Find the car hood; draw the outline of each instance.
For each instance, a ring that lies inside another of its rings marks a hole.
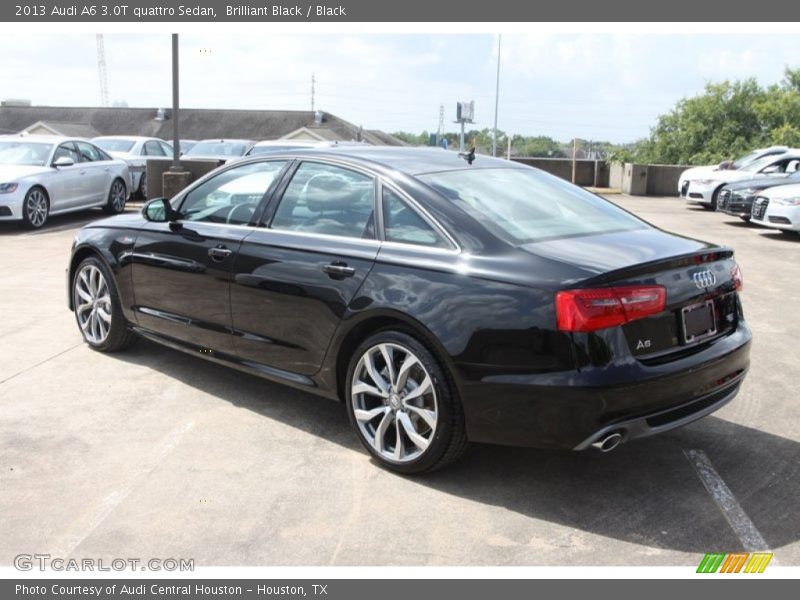
[[[650,226],[641,229],[577,237],[569,237],[526,244],[521,248],[540,257],[572,265],[586,271],[586,277],[626,268],[637,264],[653,262],[684,255],[688,255],[714,246],[708,243],[670,233]]]
[[[52,167],[38,166],[16,165],[0,164],[0,183],[12,182],[17,179],[33,175],[46,173],[51,171]]]
[[[718,169],[716,165],[710,165],[706,166],[699,166],[688,169],[682,172],[679,179],[680,181],[700,179],[703,178],[707,178],[713,174]]]
[[[737,191],[752,188],[756,190],[761,190],[774,187],[792,185],[792,181],[795,184],[800,184],[800,178],[782,178],[760,177],[753,179],[749,179],[733,182],[726,185],[725,188],[733,191]]]
[[[764,194],[769,198],[772,199],[796,197],[800,196],[800,183],[778,186],[770,190],[768,194]]]

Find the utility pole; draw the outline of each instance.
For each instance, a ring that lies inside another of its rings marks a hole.
[[[574,184],[576,181],[576,167],[577,145],[577,138],[573,138],[573,142],[572,165],[572,183]]]
[[[311,111],[314,112],[315,110],[315,75],[316,74],[312,73],[311,84]]]
[[[109,106],[109,97],[108,86],[107,69],[104,46],[104,38],[103,34],[97,34],[96,37],[98,68],[100,87],[100,94],[101,106],[105,107]]]
[[[439,146],[441,141],[441,138],[444,132],[444,105],[440,105],[439,116],[439,123],[437,131],[436,140],[436,145]]]
[[[171,170],[176,171],[181,171],[180,163],[179,132],[179,43],[178,34],[172,34],[172,95],[173,105],[172,109],[173,131],[173,160]]]
[[[494,124],[492,148],[492,155],[493,157],[497,155],[497,134],[499,95],[500,67],[501,34],[498,34],[497,62],[496,83],[495,111],[494,112]]]

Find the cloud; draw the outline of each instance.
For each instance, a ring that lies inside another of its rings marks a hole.
[[[440,106],[445,106],[445,130],[454,131],[455,101],[475,99],[477,128],[490,127],[493,122],[497,37],[489,35],[228,35],[181,35],[181,97],[183,106],[202,107],[310,109],[311,75],[315,75],[316,106],[368,128],[412,131],[437,130]],[[764,84],[779,80],[785,64],[798,64],[800,44],[794,35],[691,35],[577,34],[502,36],[499,127],[512,133],[549,135],[566,141],[574,136],[598,140],[629,141],[646,135],[658,115],[670,109],[678,99],[701,92],[706,82],[755,76]],[[29,36],[5,35],[0,40],[0,53],[4,56],[5,96],[28,98],[41,105],[98,105],[99,92],[95,35],[46,35],[31,44]],[[171,102],[170,36],[169,35],[105,35],[105,46],[111,99],[127,101],[130,106],[169,106]]]

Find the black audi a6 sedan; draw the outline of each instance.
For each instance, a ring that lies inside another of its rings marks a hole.
[[[763,177],[730,183],[724,186],[719,193],[716,210],[733,216],[737,216],[746,221],[750,221],[752,208],[755,199],[763,190],[774,187],[800,183],[800,169],[786,177]]]
[[[69,302],[86,343],[100,351],[121,351],[138,336],[344,403],[357,436],[380,465],[410,474],[440,467],[458,458],[468,441],[543,447],[609,450],[626,441],[676,428],[717,410],[735,396],[748,369],[750,336],[740,305],[741,274],[730,249],[662,231],[596,195],[533,168],[479,155],[471,164],[456,153],[438,149],[353,147],[329,151],[306,151],[258,156],[226,165],[190,185],[171,200],[154,199],[138,214],[125,214],[85,226],[76,237],[68,270]]]

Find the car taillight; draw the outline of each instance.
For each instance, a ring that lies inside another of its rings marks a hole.
[[[666,289],[662,286],[618,286],[605,288],[580,289],[561,291],[556,294],[556,308],[557,326],[560,331],[589,332],[620,325],[638,319],[663,312],[666,301]]]
[[[731,275],[737,292],[742,291],[743,287],[743,279],[741,271],[739,265],[735,263],[731,270]]]

